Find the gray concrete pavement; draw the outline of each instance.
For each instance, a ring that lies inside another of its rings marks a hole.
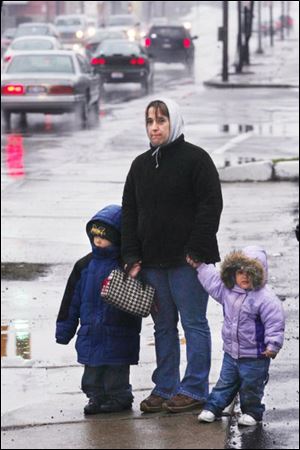
[[[82,368],[75,364],[74,341],[67,347],[55,344],[53,335],[56,315],[69,266],[54,266],[48,275],[33,281],[2,281],[4,321],[10,318],[19,304],[19,317],[29,321],[31,358],[26,367],[26,359],[17,368],[15,359],[6,361],[2,369],[3,402],[2,429],[2,448],[212,448],[224,448],[228,439],[242,443],[245,438],[248,446],[239,446],[234,448],[298,448],[297,396],[298,362],[298,318],[298,246],[293,231],[296,218],[298,185],[290,182],[276,183],[263,183],[223,184],[224,209],[219,236],[222,257],[233,248],[239,248],[247,244],[259,244],[265,247],[269,255],[270,281],[278,295],[282,298],[287,317],[287,325],[285,345],[277,358],[272,362],[265,400],[267,410],[263,426],[246,432],[237,428],[234,419],[229,423],[227,418],[211,425],[199,424],[195,413],[176,415],[164,414],[146,415],[139,413],[139,403],[149,392],[152,386],[151,373],[155,366],[152,323],[150,317],[144,322],[140,365],[132,368],[132,381],[135,398],[133,412],[126,412],[114,415],[101,415],[86,419],[81,412],[86,401],[79,388]],[[213,349],[212,370],[210,380],[212,388],[217,379],[221,363],[222,353],[221,335],[222,311],[218,304],[210,299],[208,315],[212,331]],[[181,329],[182,371],[185,365],[185,342]],[[253,436],[257,446],[253,447]],[[27,308],[32,303],[35,308]],[[34,303],[30,294],[35,297]]]
[[[230,68],[227,82],[223,82],[220,74],[204,82],[206,86],[217,88],[299,88],[299,37],[295,34],[283,40],[276,38],[273,48],[268,45],[264,47],[263,53],[252,52],[250,58],[250,65],[243,67],[242,73],[238,74],[231,68]]]

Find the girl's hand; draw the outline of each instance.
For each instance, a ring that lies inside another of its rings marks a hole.
[[[193,268],[197,269],[202,263],[203,262],[197,262],[192,259],[188,254],[186,258],[187,263],[193,267]]]
[[[274,359],[276,357],[277,353],[277,352],[270,350],[267,348],[263,353],[262,351],[262,355],[267,356],[265,357],[270,358]]]

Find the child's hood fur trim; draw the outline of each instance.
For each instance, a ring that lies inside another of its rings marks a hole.
[[[251,280],[254,290],[260,289],[265,283],[265,273],[263,265],[259,260],[248,257],[241,250],[231,252],[228,256],[226,256],[221,266],[221,278],[227,288],[232,289],[235,284],[235,275],[237,270],[241,269],[247,272]]]

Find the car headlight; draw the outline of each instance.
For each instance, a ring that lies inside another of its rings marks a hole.
[[[183,25],[186,30],[191,30],[192,26],[190,22],[184,22]]]
[[[90,37],[94,36],[96,32],[96,28],[94,27],[89,27],[87,31],[88,36]]]
[[[76,37],[79,39],[82,39],[84,35],[83,31],[82,30],[78,30],[76,33]]]
[[[135,40],[136,35],[136,31],[134,29],[130,29],[128,30],[127,31],[127,35],[130,41],[131,40]]]
[[[74,52],[79,53],[82,55],[85,55],[85,51],[81,44],[77,44],[75,43],[72,48]]]

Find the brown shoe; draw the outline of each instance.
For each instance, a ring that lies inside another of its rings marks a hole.
[[[140,410],[143,412],[149,413],[158,412],[162,411],[162,405],[166,400],[166,399],[161,397],[154,394],[152,394],[140,403]]]
[[[203,403],[197,400],[182,394],[177,394],[177,395],[168,400],[163,403],[163,410],[175,413],[177,412],[181,412],[188,411],[195,409],[200,409],[203,407]]]

